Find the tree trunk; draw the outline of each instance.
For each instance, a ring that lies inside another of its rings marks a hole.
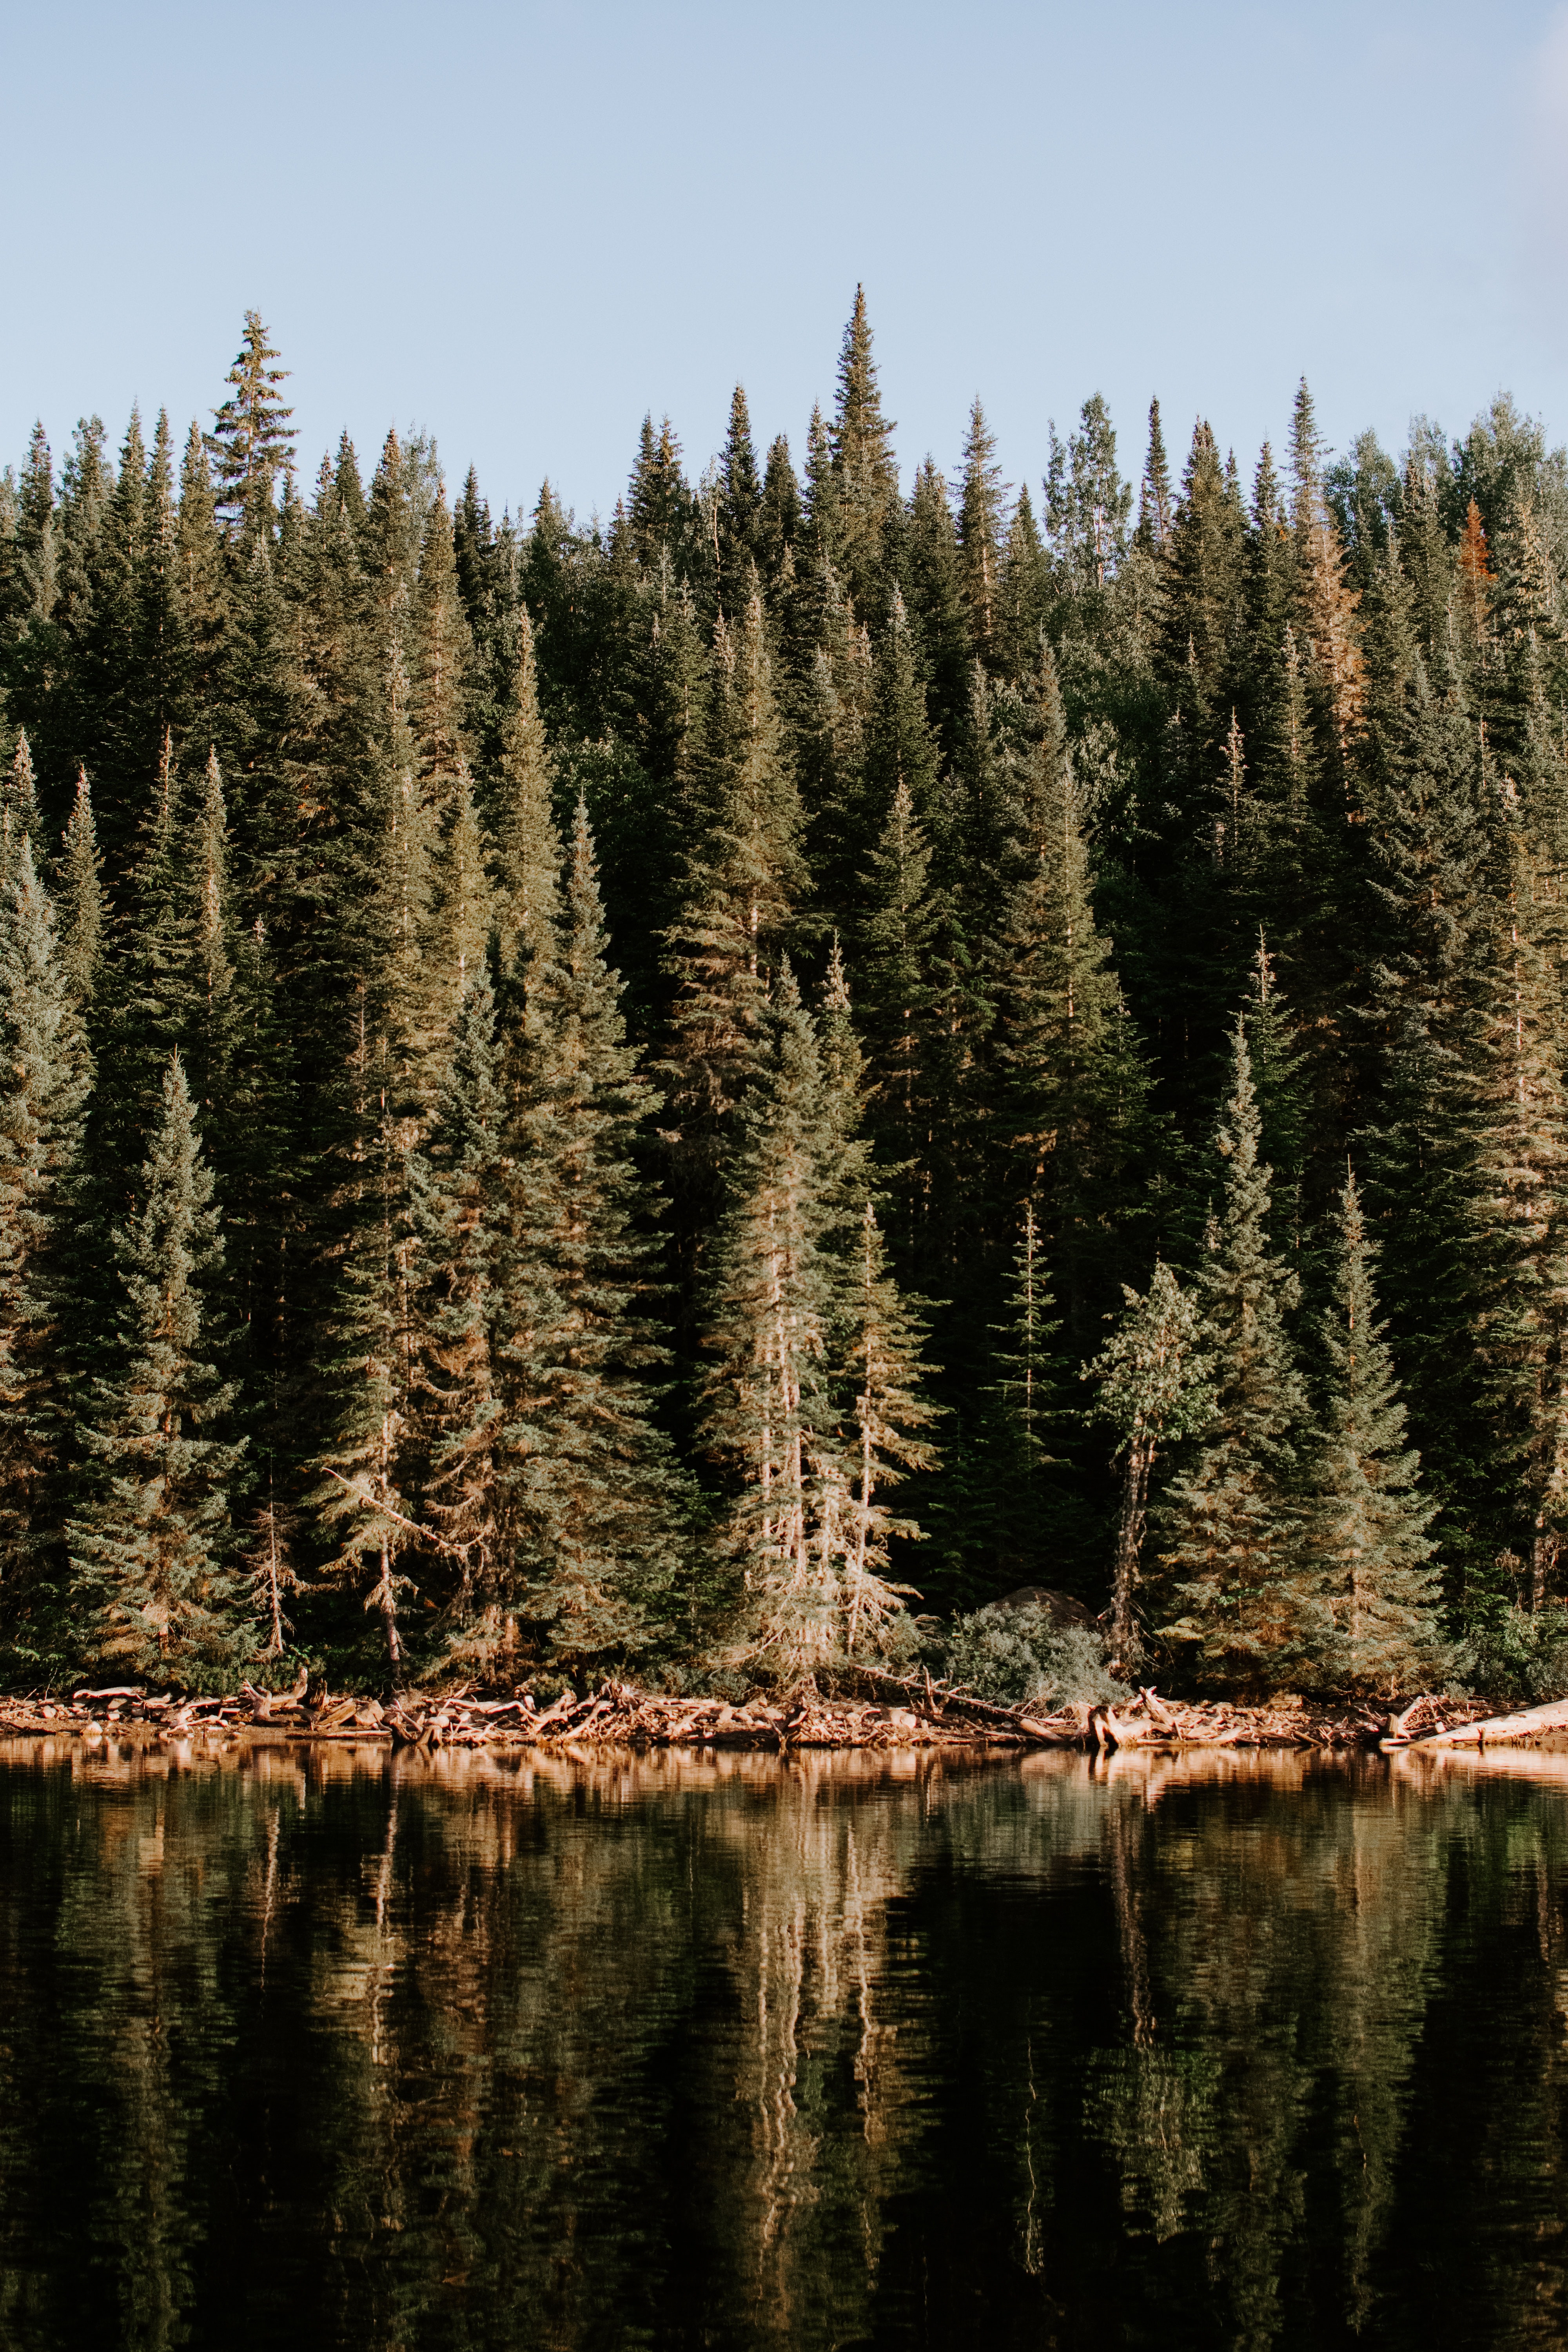
[[[1140,1433],[1129,1441],[1121,1507],[1117,1532],[1112,1604],[1112,1646],[1123,1672],[1131,1672],[1142,1654],[1142,1643],[1134,1613],[1134,1598],[1138,1583],[1141,1551],[1145,1528],[1147,1497],[1154,1454],[1152,1437]]]

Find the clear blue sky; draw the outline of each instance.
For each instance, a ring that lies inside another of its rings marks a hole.
[[[1249,5],[1210,0],[747,5],[354,5],[21,6],[0,16],[5,249],[0,365],[0,457],[17,458],[39,414],[60,457],[77,415],[97,409],[118,443],[132,402],[208,422],[247,305],[259,307],[290,368],[305,475],[344,425],[369,458],[390,422],[432,429],[454,484],[473,459],[493,504],[529,505],[546,472],[582,515],[614,505],[645,410],[672,415],[694,474],[721,439],[731,387],[744,381],[760,441],[785,429],[798,457],[813,398],[830,401],[839,335],[861,278],[905,472],[928,451],[951,470],[978,390],[1014,481],[1042,472],[1049,416],[1064,428],[1096,388],[1110,400],[1127,472],[1138,473],[1149,394],[1158,391],[1178,456],[1199,408],[1247,467],[1261,437],[1280,436],[1303,371],[1333,444],[1370,424],[1396,449],[1415,411],[1458,430],[1500,386],[1568,435],[1568,7],[1531,0]]]

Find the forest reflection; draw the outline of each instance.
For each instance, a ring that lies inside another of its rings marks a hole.
[[[58,1744],[0,1749],[0,2343],[10,2346],[960,2345],[1560,2345],[1568,2338],[1563,2027],[1568,2015],[1568,1759],[1351,1764],[1240,1755],[957,1766],[943,1758],[388,1759],[373,1750],[264,1748],[232,1758]]]

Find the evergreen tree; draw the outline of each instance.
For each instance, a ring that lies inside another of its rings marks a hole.
[[[891,444],[895,425],[883,415],[863,287],[858,287],[854,308],[845,331],[839,362],[836,411],[829,436],[838,533],[838,545],[821,549],[844,574],[858,611],[869,616],[879,608],[884,545],[899,505],[899,481]]]
[[[664,1066],[669,1108],[676,1115],[678,1208],[687,1249],[696,1247],[713,1213],[718,1170],[758,1045],[769,979],[777,970],[806,877],[800,847],[802,814],[797,782],[784,741],[760,595],[753,591],[737,631],[721,619],[715,630],[704,771],[699,784],[698,835],[689,853],[682,917],[670,937],[672,974],[677,983],[671,1050]]]
[[[1170,539],[1175,508],[1169,467],[1163,433],[1159,403],[1155,397],[1150,404],[1148,449],[1141,491],[1139,530],[1153,549],[1163,550]]]
[[[1213,1399],[1204,1379],[1209,1366],[1200,1346],[1201,1321],[1195,1301],[1163,1262],[1157,1260],[1148,1291],[1144,1296],[1123,1285],[1125,1310],[1107,1345],[1082,1374],[1100,1384],[1091,1412],[1120,1431],[1125,1475],[1115,1538],[1110,1641],[1121,1672],[1131,1675],[1142,1662],[1144,1649],[1139,1603],[1142,1549],[1153,1467],[1161,1449],[1192,1433],[1212,1411]]]
[[[731,1197],[715,1244],[708,1296],[710,1366],[705,1383],[700,1442],[726,1472],[728,1492],[716,1541],[731,1577],[733,1620],[728,1649],[736,1661],[765,1666],[785,1682],[826,1664],[840,1649],[844,1620],[840,1577],[832,1541],[819,1542],[818,1487],[841,1496],[847,1482],[835,1457],[827,1378],[834,1286],[823,1245],[827,1178],[823,1163],[823,1080],[817,1038],[787,969],[770,1002],[731,1178]]]
[[[1054,663],[1044,647],[1035,684],[1035,738],[1019,783],[1006,861],[1009,888],[994,952],[990,991],[996,1008],[991,1108],[1006,1199],[1030,1198],[1050,1240],[1051,1256],[1075,1338],[1087,1344],[1089,1297],[1128,1206],[1123,1186],[1142,1108],[1143,1078],[1107,944],[1099,933],[1092,907],[1093,882]]]
[[[647,1307],[654,1249],[634,1149],[658,1102],[626,1040],[617,979],[610,971],[591,834],[580,800],[567,864],[559,940],[530,993],[530,1050],[507,1112],[509,1220],[498,1280],[498,1377],[505,1412],[500,1485],[524,1614],[545,1635],[552,1659],[574,1664],[644,1649],[660,1626],[679,1559],[679,1478],[653,1412],[658,1398],[651,1378],[665,1359]]]
[[[84,1430],[89,1458],[68,1541],[84,1617],[84,1646],[95,1663],[126,1674],[194,1683],[226,1675],[249,1653],[254,1635],[236,1609],[229,1501],[243,1447],[221,1434],[236,1394],[211,1360],[216,1350],[205,1302],[205,1287],[222,1263],[223,1239],[183,1069],[176,1055],[168,1067],[132,1216],[112,1236],[119,1311],[109,1368],[93,1381]]]
[[[279,389],[289,373],[273,364],[279,355],[270,344],[258,311],[247,310],[240,349],[226,379],[232,393],[216,412],[215,429],[206,443],[216,472],[218,509],[232,531],[244,525],[253,530],[270,519],[276,484],[289,464],[295,430],[289,421],[294,412],[282,402]]]
[[[853,1279],[840,1286],[840,1361],[852,1388],[846,1415],[852,1449],[844,1580],[844,1650],[852,1656],[861,1645],[875,1646],[911,1590],[887,1578],[890,1539],[917,1540],[922,1533],[917,1520],[890,1511],[885,1495],[914,1473],[929,1473],[938,1465],[938,1451],[923,1433],[937,1418],[938,1409],[922,1390],[933,1369],[925,1359],[926,1331],[922,1304],[900,1293],[872,1203],[865,1201],[851,1265]]]
[[[73,1202],[90,1066],[80,1019],[60,949],[54,909],[33,867],[31,843],[25,835],[0,907],[0,1551],[13,1633],[37,1655],[41,1633],[35,1623],[24,1636],[16,1628],[58,1535],[69,1431],[68,1362],[63,1332]]]
[[[958,538],[962,554],[964,593],[975,652],[987,662],[998,659],[1001,637],[1000,580],[1005,529],[1005,487],[995,454],[995,446],[977,395],[973,406],[963,453],[963,468],[960,488]]]
[[[1340,1244],[1331,1311],[1322,1321],[1327,1396],[1309,1471],[1307,1524],[1313,1564],[1312,1590],[1321,1624],[1308,1654],[1313,1673],[1332,1683],[1390,1695],[1421,1681],[1439,1662],[1437,1573],[1429,1564],[1436,1546],[1426,1532],[1436,1507],[1418,1492],[1418,1455],[1404,1447],[1405,1416],[1373,1284],[1376,1248],[1367,1234],[1352,1173],[1341,1195]]]
[[[1294,1486],[1294,1432],[1304,1417],[1305,1400],[1286,1319],[1300,1301],[1300,1281],[1269,1249],[1270,1171],[1258,1158],[1259,1122],[1245,1025],[1238,1017],[1233,1037],[1233,1087],[1215,1136],[1223,1168],[1223,1205],[1209,1228],[1197,1286],[1204,1313],[1203,1341],[1213,1360],[1214,1412],[1195,1461],[1171,1486],[1165,1510],[1172,1615],[1160,1630],[1200,1679],[1264,1684],[1289,1675],[1316,1637],[1317,1624],[1303,1570]]]
[[[499,781],[490,828],[494,841],[498,933],[501,971],[523,979],[549,937],[555,919],[559,845],[552,816],[552,770],[540,708],[535,640],[526,607],[520,614],[516,663],[510,709],[504,728]]]
[[[93,997],[102,955],[103,916],[100,867],[89,789],[85,769],[79,772],[72,814],[65,831],[57,877],[61,905],[60,958],[79,1006],[86,1007]]]
[[[447,1072],[427,1139],[409,1164],[417,1350],[412,1412],[413,1442],[423,1468],[424,1521],[438,1534],[455,1574],[451,1610],[454,1641],[460,1649],[492,1653],[503,1637],[501,1601],[512,1592],[500,1553],[497,1506],[501,1404],[495,1361],[498,1263],[503,1229],[502,1095],[498,1077],[495,1002],[483,961],[466,978],[456,1014]]]
[[[749,592],[752,566],[761,559],[760,523],[763,499],[744,390],[737,384],[731,401],[728,436],[720,462],[717,517],[717,558],[721,600],[726,610],[738,610]]]

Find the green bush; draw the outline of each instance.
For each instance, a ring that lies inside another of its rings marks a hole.
[[[1462,1672],[1479,1693],[1509,1704],[1541,1703],[1568,1696],[1568,1608],[1552,1603],[1532,1612],[1512,1606],[1474,1636],[1458,1656]]]
[[[1097,1631],[1081,1625],[1058,1626],[1047,1610],[1037,1606],[1011,1608],[991,1605],[956,1620],[937,1633],[933,1645],[942,1677],[978,1697],[1004,1706],[1043,1701],[1055,1707],[1076,1702],[1110,1704],[1130,1695],[1107,1668],[1103,1643]]]

